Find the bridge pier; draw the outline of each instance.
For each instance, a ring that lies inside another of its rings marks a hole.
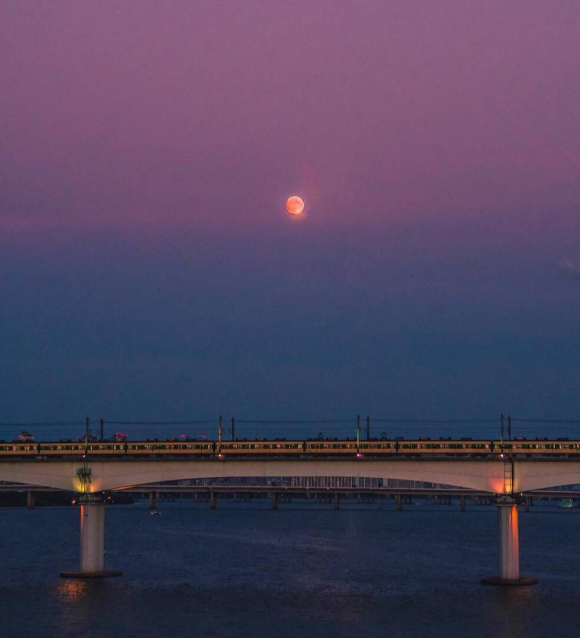
[[[149,509],[154,511],[157,507],[157,496],[158,496],[156,492],[150,492],[149,495]]]
[[[99,496],[87,494],[79,497],[80,507],[80,567],[79,571],[63,572],[59,575],[64,578],[100,578],[123,575],[121,571],[104,570],[104,536],[105,504]]]
[[[401,494],[397,494],[396,497],[396,511],[403,511],[403,499]]]
[[[517,501],[511,496],[505,495],[498,497],[496,504],[497,509],[499,570],[499,576],[481,579],[482,584],[489,585],[515,586],[537,584],[537,579],[520,577],[519,552],[519,530]]]
[[[210,505],[210,509],[213,510],[217,509],[217,498],[216,493],[212,491],[211,493],[210,491],[210,502],[209,500]]]
[[[30,509],[34,509],[35,507],[35,496],[34,492],[28,490],[27,495],[27,508]]]
[[[334,496],[334,510],[336,511],[340,510],[340,496],[337,492]]]
[[[527,495],[524,499],[524,506],[525,512],[530,512],[530,508],[532,504],[532,497],[528,496]]]
[[[461,496],[460,499],[460,512],[466,512],[466,500],[465,496]]]
[[[274,510],[278,510],[279,497],[278,493],[272,493],[271,496],[271,509]]]

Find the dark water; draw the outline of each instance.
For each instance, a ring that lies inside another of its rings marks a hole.
[[[98,582],[60,581],[59,571],[78,568],[79,513],[77,508],[0,509],[0,637],[130,637],[285,636],[436,637],[458,636],[537,637],[577,636],[580,632],[580,510],[541,508],[520,515],[522,572],[540,578],[539,586],[509,589],[482,587],[479,578],[496,573],[495,514],[493,508],[472,507],[462,514],[454,506],[414,505],[398,514],[390,504],[381,511],[370,505],[346,504],[340,512],[322,504],[282,504],[279,511],[269,511],[267,503],[237,504],[220,502],[218,511],[209,511],[207,504],[179,503],[161,504],[162,516],[150,517],[145,504],[109,507],[106,524],[106,567],[125,570],[122,578]]]

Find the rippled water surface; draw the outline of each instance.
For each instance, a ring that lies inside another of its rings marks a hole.
[[[59,571],[78,568],[79,512],[77,508],[0,509],[0,636],[141,637],[276,636],[447,637],[451,635],[540,638],[578,635],[580,624],[580,510],[560,510],[554,507],[538,507],[520,515],[522,573],[539,577],[539,586],[508,589],[481,587],[479,578],[496,573],[495,514],[493,508],[472,506],[463,514],[454,506],[415,504],[398,513],[390,503],[382,511],[371,505],[348,503],[336,513],[330,505],[294,502],[271,512],[266,501],[247,503],[220,502],[215,512],[206,505],[184,501],[159,505],[163,515],[151,518],[145,504],[108,507],[106,515],[106,567],[125,571],[122,578],[96,582],[60,580]]]

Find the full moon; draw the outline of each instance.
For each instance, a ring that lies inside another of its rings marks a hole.
[[[287,200],[286,204],[286,208],[288,212],[292,215],[298,215],[302,213],[304,209],[304,201],[300,197],[296,196],[292,196]]]

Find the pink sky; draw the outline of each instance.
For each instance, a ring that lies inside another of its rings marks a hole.
[[[127,414],[142,404],[143,416],[170,405],[177,418],[190,409],[304,414],[328,409],[390,413],[504,410],[580,413],[578,329],[580,306],[580,81],[580,4],[577,0],[437,1],[200,0],[93,2],[20,0],[0,4],[0,329],[3,357],[13,365],[0,372],[0,417],[60,415],[65,405]],[[294,193],[306,200],[306,216],[289,220],[283,203]]]
[[[296,191],[306,199],[316,224],[378,225],[427,216],[515,215],[514,223],[525,223],[527,214],[549,210],[551,216],[577,214],[579,199],[580,86],[576,79],[580,47],[580,9],[577,2],[407,2],[168,2],[44,3],[24,1],[1,7],[0,110],[4,130],[0,162],[4,182],[0,211],[4,232],[30,229],[29,215],[41,226],[99,227],[129,223],[142,215],[148,225],[230,229],[233,224],[267,227],[284,223],[282,201]]]

